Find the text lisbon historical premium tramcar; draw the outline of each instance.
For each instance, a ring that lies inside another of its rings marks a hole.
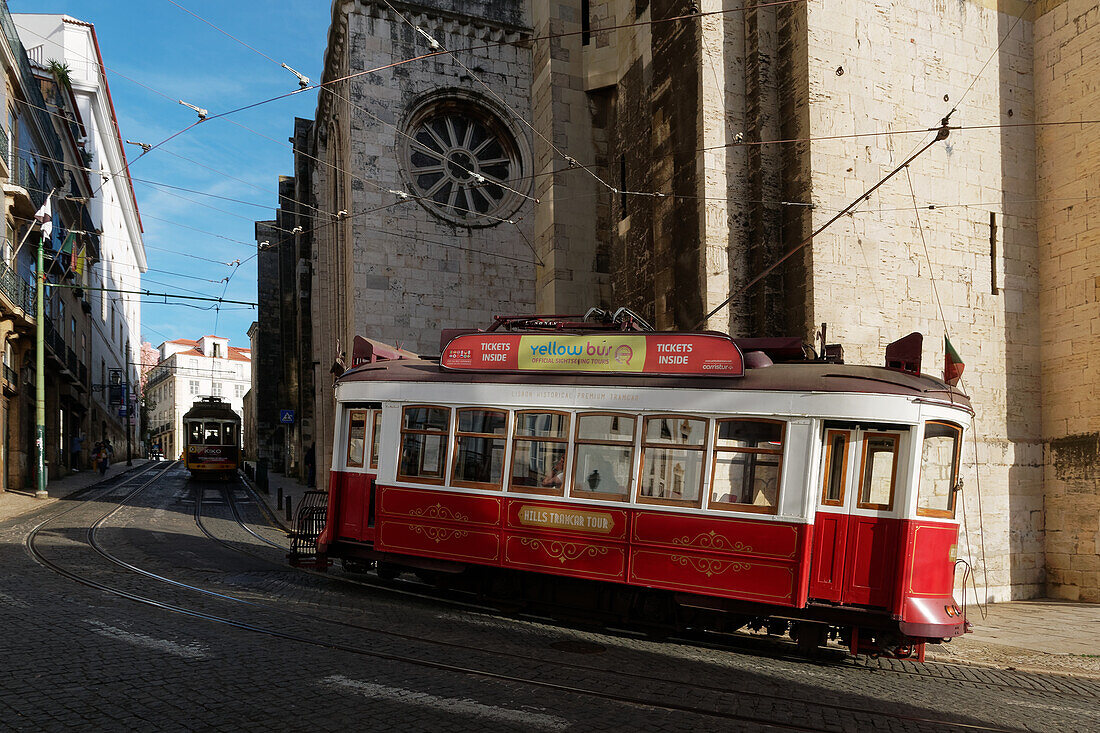
[[[184,464],[194,478],[233,478],[240,466],[240,452],[241,418],[229,404],[216,397],[207,397],[195,402],[192,407],[183,417],[184,447]]]
[[[955,517],[960,449],[973,411],[966,396],[941,380],[919,374],[920,337],[917,333],[895,343],[911,353],[892,368],[846,365],[835,355],[819,359],[797,339],[734,339],[717,333],[638,332],[629,318],[597,327],[576,318],[499,318],[488,331],[448,333],[438,361],[375,352],[337,381],[336,437],[326,521],[317,543],[318,559],[341,558],[351,567],[376,567],[382,576],[410,569],[426,579],[513,600],[529,599],[656,627],[732,630],[748,625],[789,631],[802,647],[814,648],[831,632],[855,654],[863,652],[923,656],[924,645],[964,634],[966,621],[953,597],[958,523]]]

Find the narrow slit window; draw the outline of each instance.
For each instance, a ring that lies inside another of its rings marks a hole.
[[[830,506],[844,506],[844,488],[847,470],[847,456],[849,441],[848,433],[841,431],[829,431],[827,435],[826,459],[822,504]]]
[[[898,450],[898,435],[882,434],[867,433],[864,438],[862,474],[858,507],[864,509],[891,510],[895,485]]]
[[[445,476],[450,418],[450,408],[430,406],[410,406],[403,409],[401,432],[401,452],[398,470],[398,478],[424,483],[442,484]]]
[[[370,463],[369,466],[372,469],[377,469],[381,442],[381,410],[372,410],[372,423]]]
[[[732,418],[718,420],[716,428],[714,466],[709,504],[712,508],[774,514],[778,510],[785,425],[780,422]]]
[[[997,247],[997,240],[998,230],[996,212],[990,212],[989,226],[990,230],[990,256],[991,278],[991,294],[998,295],[1000,290],[997,272],[997,262],[998,258]]]
[[[362,468],[363,464],[366,426],[367,422],[367,410],[354,410],[349,413],[349,422],[346,457],[346,467]]]

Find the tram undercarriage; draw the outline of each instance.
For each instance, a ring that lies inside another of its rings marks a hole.
[[[382,580],[393,580],[408,572],[421,582],[441,590],[467,593],[503,613],[531,612],[564,622],[639,631],[658,638],[679,635],[733,634],[740,631],[761,632],[772,638],[788,637],[801,654],[815,656],[833,641],[853,655],[924,660],[925,645],[950,640],[908,637],[898,631],[898,624],[880,610],[812,603],[803,608],[784,608],[737,600],[476,565],[373,551],[366,546],[340,545],[341,567],[352,574],[373,572]]]

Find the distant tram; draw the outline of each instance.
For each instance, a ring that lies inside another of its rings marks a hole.
[[[216,397],[207,397],[195,402],[192,407],[183,417],[184,447],[184,464],[193,477],[231,479],[240,467],[240,451],[241,419],[229,404]]]
[[[920,334],[896,342],[909,350],[892,368],[845,365],[838,346],[819,359],[800,339],[734,339],[722,334],[642,331],[630,316],[594,323],[577,316],[499,318],[487,331],[446,333],[438,361],[380,348],[337,381],[336,439],[325,524],[315,547],[320,558],[342,558],[347,567],[374,569],[383,577],[414,570],[423,579],[509,601],[534,601],[645,627],[733,630],[746,626],[788,634],[808,651],[834,637],[855,653],[923,658],[924,645],[962,635],[968,623],[953,597],[959,523],[956,518],[960,452],[973,412],[966,395],[937,378],[919,374]]]

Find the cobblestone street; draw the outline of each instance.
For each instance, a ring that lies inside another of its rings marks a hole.
[[[0,727],[13,730],[122,729],[285,730],[638,730],[1095,730],[1100,727],[1100,680],[948,664],[850,660],[840,655],[814,661],[798,658],[772,643],[717,649],[583,629],[494,614],[461,603],[416,595],[414,583],[384,585],[367,576],[309,574],[284,565],[285,535],[269,527],[245,486],[193,482],[180,467],[155,463],[0,524],[0,559],[8,570],[0,588],[0,614],[9,632],[5,645]],[[235,520],[235,508],[255,535]]]

